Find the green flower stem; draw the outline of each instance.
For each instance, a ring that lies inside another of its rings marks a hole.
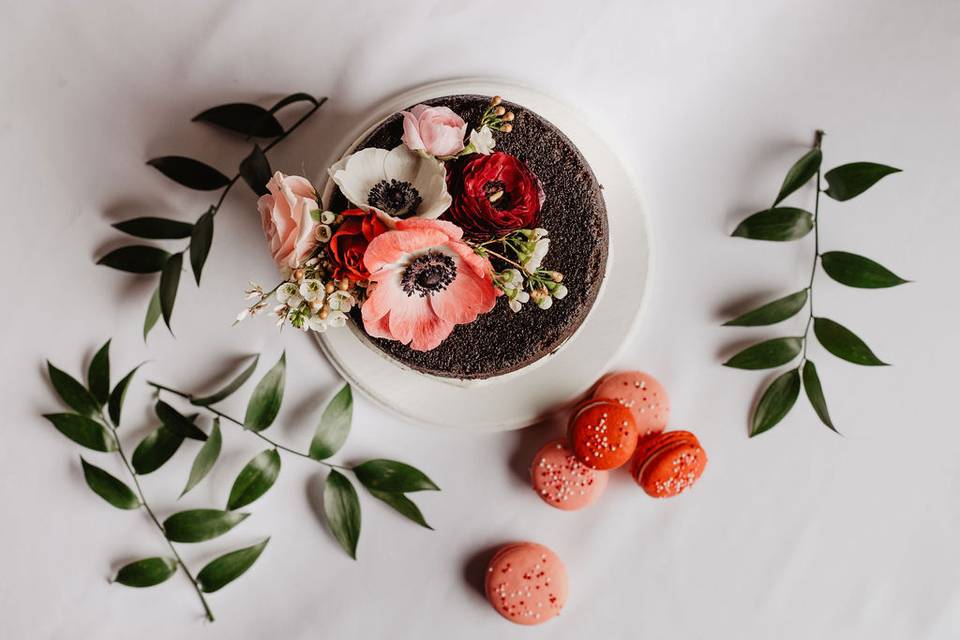
[[[802,368],[807,359],[808,336],[814,319],[813,294],[813,285],[818,263],[820,259],[819,238],[819,205],[821,189],[821,171],[819,167],[816,174],[816,184],[815,203],[813,217],[814,252],[809,281],[807,286],[808,300],[808,316],[802,340],[803,344],[802,356],[799,367]],[[813,148],[820,148],[824,134],[823,130],[816,130]]]

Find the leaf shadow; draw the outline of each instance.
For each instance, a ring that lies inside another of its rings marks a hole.
[[[232,355],[219,356],[214,368],[219,373],[213,373],[207,376],[206,379],[192,386],[194,396],[201,396],[217,391],[235,377],[248,365],[256,354],[236,354]],[[234,394],[238,393],[249,385],[255,383],[256,373],[239,388]],[[262,367],[263,362],[258,363],[258,369]]]
[[[732,300],[726,302],[715,309],[714,317],[717,321],[724,322],[732,319],[746,312],[756,308],[767,302],[770,302],[784,295],[777,290],[770,289],[769,291],[744,294]],[[744,327],[747,328],[758,328],[756,327]]]
[[[319,472],[308,477],[305,486],[305,493],[308,504],[314,516],[330,541],[336,549],[340,549],[340,544],[332,534],[327,525],[323,499],[324,487],[326,476],[326,472]]]

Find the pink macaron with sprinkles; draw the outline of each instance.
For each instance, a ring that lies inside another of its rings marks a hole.
[[[523,625],[534,625],[543,623],[559,614],[566,601],[568,592],[568,581],[565,567],[557,555],[547,547],[533,542],[514,542],[501,547],[490,561],[485,579],[485,590],[488,600],[498,613],[511,622]]]
[[[559,509],[571,511],[584,508],[596,501],[606,488],[608,480],[608,473],[590,468],[577,459],[563,437],[549,442],[534,455],[531,467],[531,483],[538,496],[546,503]]]
[[[631,410],[640,436],[663,432],[668,422],[670,410],[669,398],[663,385],[654,377],[646,373],[638,371],[625,371],[607,374],[599,381],[593,395],[594,398],[613,398]]]

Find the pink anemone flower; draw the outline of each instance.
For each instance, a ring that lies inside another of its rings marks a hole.
[[[461,240],[462,230],[450,222],[432,219],[410,218],[399,221],[395,229],[381,234],[370,242],[364,255],[364,264],[371,275],[368,296],[361,309],[365,330],[370,336],[399,341],[418,351],[432,350],[450,335],[455,325],[473,322],[478,315],[490,311],[495,304],[498,292],[493,283],[489,261],[475,253],[472,248]]]

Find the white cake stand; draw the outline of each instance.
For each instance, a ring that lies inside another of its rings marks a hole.
[[[576,333],[561,349],[520,373],[474,385],[461,385],[412,371],[371,348],[359,335],[347,328],[315,334],[326,357],[350,384],[377,404],[411,422],[464,431],[491,431],[517,429],[536,423],[586,392],[606,369],[633,332],[646,295],[650,264],[650,230],[631,175],[608,146],[603,143],[576,112],[553,98],[523,86],[487,78],[465,78],[432,83],[405,92],[380,103],[364,122],[343,139],[340,153],[322,166],[328,166],[350,151],[353,144],[391,114],[416,103],[444,95],[463,94],[500,95],[539,114],[564,132],[588,160],[603,190],[609,221],[610,253],[605,281],[592,311]],[[324,200],[328,202],[332,186],[324,173],[317,182],[325,185]],[[540,311],[529,307],[520,313],[535,313]]]

